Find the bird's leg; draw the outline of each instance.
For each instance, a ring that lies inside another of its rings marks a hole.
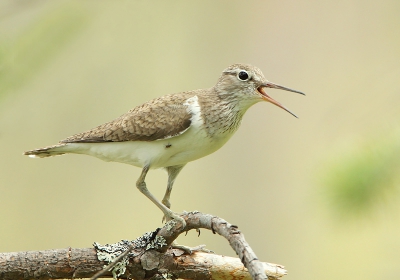
[[[170,166],[165,168],[168,174],[168,179],[167,188],[164,196],[162,200],[162,202],[166,207],[170,209],[171,205],[170,200],[170,196],[174,182],[177,176],[184,166],[185,165],[181,165],[177,166]],[[170,219],[166,216],[164,215],[162,219],[162,222],[166,221],[167,223]]]
[[[172,189],[174,183],[177,176],[185,165],[180,165],[176,166],[170,166],[165,168],[168,174],[168,182],[166,191],[163,200],[162,198],[162,202],[166,207],[170,208],[171,206],[170,200],[170,196]]]
[[[139,178],[136,183],[136,186],[139,190],[142,193],[153,202],[156,206],[160,208],[163,213],[168,220],[174,219],[182,223],[182,227],[184,228],[186,227],[186,223],[184,219],[177,214],[173,212],[163,204],[158,201],[150,192],[146,187],[145,178],[149,170],[149,166],[145,166],[143,169],[141,174]]]
[[[170,166],[165,168],[168,174],[168,182],[166,191],[164,196],[162,200],[162,202],[165,206],[169,208],[171,207],[170,198],[172,188],[176,178],[185,165],[184,163],[184,165]],[[176,249],[180,249],[184,251],[184,252],[188,254],[192,254],[194,252],[206,252],[208,253],[213,252],[204,248],[207,245],[202,245],[195,247],[189,247],[184,245],[180,245],[175,242],[173,242],[171,246]],[[163,216],[163,220],[169,221],[170,220],[167,216]]]

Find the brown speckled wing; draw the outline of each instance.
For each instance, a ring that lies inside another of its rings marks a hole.
[[[191,114],[187,111],[187,106],[183,105],[186,99],[193,95],[189,93],[183,93],[163,96],[150,101],[132,109],[125,114],[112,121],[96,127],[88,131],[71,136],[59,142],[68,143],[78,142],[83,143],[137,141],[152,141],[172,137],[183,133],[191,125]]]

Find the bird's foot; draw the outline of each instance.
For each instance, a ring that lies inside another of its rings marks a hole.
[[[172,220],[177,221],[175,222],[180,222],[182,225],[182,230],[185,229],[186,225],[186,221],[177,213],[175,213],[168,209],[168,211],[164,213],[163,222],[165,221],[168,222]]]
[[[189,247],[184,245],[180,245],[174,242],[171,246],[174,249],[178,249],[184,251],[184,253],[189,254],[189,255],[195,252],[213,253],[214,253],[213,251],[206,249],[205,250],[206,245],[199,245],[195,247]]]

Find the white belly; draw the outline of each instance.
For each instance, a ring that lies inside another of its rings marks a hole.
[[[183,164],[198,159],[214,152],[224,145],[231,135],[227,134],[222,137],[212,139],[203,131],[192,128],[178,136],[166,139],[146,142],[146,141],[107,142],[101,143],[70,143],[63,147],[64,152],[90,155],[106,161],[119,162],[141,167],[148,165],[152,168],[158,168]]]
[[[234,133],[235,129],[229,130],[224,132],[217,130],[212,133],[207,134],[204,128],[204,123],[197,95],[185,100],[184,105],[188,105],[188,110],[192,115],[190,127],[184,131],[180,135],[160,140],[150,141],[134,141],[116,142],[94,143],[69,143],[58,150],[66,152],[91,155],[106,161],[111,161],[124,163],[140,167],[149,166],[152,168],[158,168],[179,165],[198,159],[214,152],[224,145]]]

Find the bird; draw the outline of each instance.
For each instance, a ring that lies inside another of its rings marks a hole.
[[[105,161],[123,163],[142,168],[141,173],[136,183],[136,187],[162,211],[166,221],[174,220],[181,223],[182,229],[187,225],[181,215],[171,210],[170,196],[176,178],[186,164],[215,152],[223,146],[239,128],[244,114],[252,105],[262,101],[266,101],[275,105],[288,112],[297,118],[293,113],[266,93],[267,88],[279,89],[305,95],[304,93],[268,81],[259,68],[246,64],[234,64],[224,69],[215,86],[207,89],[199,89],[161,96],[136,107],[117,118],[87,131],[73,135],[59,142],[58,144],[24,152],[28,157],[42,158],[66,154],[81,154],[93,156]],[[149,169],[166,169],[168,176],[166,192],[161,202],[148,190],[145,179]]]

